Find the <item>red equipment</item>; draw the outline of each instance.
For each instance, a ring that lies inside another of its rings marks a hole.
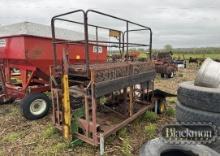
[[[22,99],[30,94],[35,93],[42,93],[50,90],[49,81],[49,74],[50,76],[49,66],[53,64],[53,57],[51,39],[51,34],[50,27],[38,24],[25,22],[6,26],[0,27],[0,59],[1,69],[0,76],[2,83],[2,89],[0,97],[0,103],[4,103],[9,102],[16,99]],[[57,47],[57,56],[58,62],[61,61],[63,51],[69,52],[69,58],[70,62],[75,63],[85,63],[85,50],[82,44],[67,45],[63,44],[59,44]],[[98,51],[96,47],[90,43],[89,48],[90,63],[105,62],[107,58],[107,47],[103,46]],[[61,41],[69,39],[69,36],[79,38],[80,33],[75,32],[68,30],[60,29],[58,32],[57,36]]]

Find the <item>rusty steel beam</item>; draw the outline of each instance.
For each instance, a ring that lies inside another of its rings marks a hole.
[[[86,135],[88,138],[89,134],[89,125],[90,121],[89,114],[89,108],[88,97],[86,94],[85,99],[85,109],[84,107],[85,111],[85,116],[88,127],[87,125],[86,129]]]
[[[95,76],[94,74],[96,73],[91,73],[91,92],[92,108],[92,118],[93,128],[92,132],[93,142],[96,144],[98,144],[98,138],[96,133],[97,133],[96,128],[97,122],[97,118],[96,120],[97,116],[96,117],[97,109],[97,105],[95,89],[95,85],[94,78],[95,80]]]
[[[105,138],[112,134],[116,132],[120,129],[122,128],[131,122],[144,113],[148,110],[152,109],[154,107],[150,102],[148,106],[146,106],[137,112],[138,113],[133,114],[133,115],[122,122],[118,124],[112,128],[105,132],[104,133],[104,138]]]
[[[133,114],[134,105],[133,107],[134,103],[133,96],[133,86],[130,86],[129,89],[130,89],[129,92],[129,110],[128,108],[129,112],[129,116],[132,116]]]

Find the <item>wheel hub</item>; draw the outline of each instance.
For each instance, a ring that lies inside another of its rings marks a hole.
[[[30,106],[30,112],[35,115],[39,115],[43,113],[46,109],[46,101],[42,99],[37,99],[33,101]]]
[[[163,103],[161,103],[160,106],[160,112],[164,112],[165,108],[165,104]]]

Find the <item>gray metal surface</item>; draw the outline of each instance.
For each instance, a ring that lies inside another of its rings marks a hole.
[[[125,77],[120,78],[113,80],[101,82],[96,84],[95,89],[95,93],[96,97],[100,97],[104,95],[108,94],[114,91],[124,88],[128,86],[131,86],[140,83],[142,83],[153,80],[154,79],[156,74],[154,70],[150,70],[152,71],[148,71],[148,72],[135,75],[132,75]]]
[[[52,38],[51,31],[51,27],[47,25],[38,24],[29,22],[20,22],[22,23],[17,23],[9,25],[0,26],[0,38],[3,37],[8,36],[27,35],[36,36],[41,37]],[[56,38],[58,39],[71,40],[84,40],[84,34],[82,33],[66,29],[60,28],[56,28]],[[89,35],[90,39],[95,40],[95,36],[93,35]]]
[[[208,87],[212,88],[216,88],[220,87],[220,63],[216,62],[209,58],[207,58],[203,63],[197,74],[194,84],[198,86]]]

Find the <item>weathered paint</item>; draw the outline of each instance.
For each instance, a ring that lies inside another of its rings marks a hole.
[[[46,74],[49,75],[49,66],[52,65],[53,61],[53,57],[51,40],[50,38],[46,38],[33,36],[23,35],[19,35],[21,36],[13,36],[2,38],[0,38],[6,41],[6,46],[0,47],[0,60],[4,62],[14,63],[29,66],[34,66],[36,67]],[[85,59],[84,46],[81,44],[70,45],[68,46],[63,44],[59,44],[58,46],[57,44],[57,51],[58,51],[57,55],[59,62],[62,58],[62,53],[64,48],[68,49],[69,54],[69,58],[71,63],[84,63]],[[89,45],[89,49],[90,61],[92,63],[96,63],[105,62],[107,59],[107,47],[103,46],[102,48],[102,52],[99,51],[98,53],[94,50],[96,50],[93,45]]]

